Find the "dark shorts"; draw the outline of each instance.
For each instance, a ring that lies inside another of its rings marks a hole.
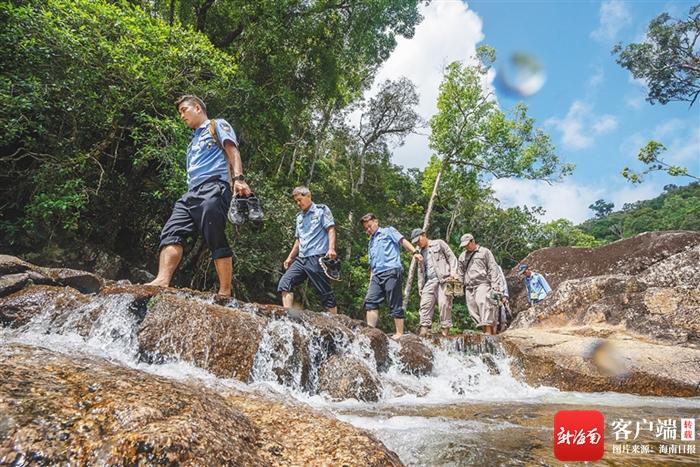
[[[198,233],[202,235],[205,243],[211,251],[213,259],[232,257],[232,252],[225,234],[227,214],[232,198],[230,185],[217,177],[204,182],[186,193],[176,202],[171,215],[163,228],[160,238],[160,248],[167,245],[178,244],[183,245],[188,237]]]
[[[404,311],[402,305],[402,268],[396,268],[378,273],[373,273],[369,286],[365,300],[365,310],[376,310],[382,302],[386,299],[389,305],[391,316],[396,319],[404,319]]]
[[[323,256],[319,255],[302,258],[296,258],[281,278],[278,285],[278,292],[291,292],[293,288],[308,279],[317,293],[324,307],[328,309],[336,307],[336,300],[330,285],[328,277],[324,273],[319,263],[319,259]]]

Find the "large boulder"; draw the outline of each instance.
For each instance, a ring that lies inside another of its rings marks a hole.
[[[564,328],[548,330],[536,329],[510,330],[499,336],[507,352],[513,356],[513,371],[530,384],[554,386],[562,390],[590,392],[611,391],[659,396],[700,396],[700,350],[667,345],[657,345],[614,334],[610,329],[589,326],[581,328]]]
[[[177,358],[205,369],[220,377],[238,379],[246,382],[250,376],[252,368],[266,322],[263,318],[241,310],[208,303],[194,299],[164,294],[153,298],[149,304],[148,311],[138,331],[138,336],[141,354],[147,361],[158,361],[170,358]]]
[[[687,267],[694,270],[692,260],[698,263],[697,253],[688,252],[700,246],[700,232],[690,231],[646,232],[629,239],[620,240],[598,248],[562,247],[540,249],[527,256],[522,262],[527,264],[537,271],[543,273],[550,285],[555,288],[565,281],[593,276],[614,275],[643,276],[644,272],[670,257],[680,254],[686,255],[677,259]],[[507,275],[512,308],[517,311],[527,307],[527,301],[522,278],[517,276],[517,268],[513,268]],[[690,273],[697,278],[698,273]],[[673,275],[663,275],[668,278]]]
[[[76,309],[83,307],[92,300],[73,288],[41,285],[36,285],[28,287],[8,296],[0,298],[0,324],[14,328],[18,328],[27,324],[33,318],[42,314],[46,315],[48,320],[53,323],[55,328],[57,324],[65,321],[66,317]],[[81,325],[77,329],[84,329]]]
[[[400,348],[397,355],[399,364],[401,365],[401,370],[406,373],[420,376],[428,374],[432,372],[433,364],[433,353],[422,341],[418,336],[408,334],[402,336],[398,341]]]
[[[369,341],[369,345],[373,353],[376,364],[378,370],[383,370],[389,365],[389,340],[385,333],[374,327],[367,326],[363,327],[356,331],[359,336],[364,336]]]
[[[379,400],[381,389],[381,383],[377,378],[362,361],[350,355],[333,355],[320,366],[319,373],[319,390],[328,394],[335,400],[341,400],[353,398],[361,401],[374,402]]]
[[[0,347],[0,446],[0,464],[5,465],[260,465],[342,465],[397,466],[401,464],[397,456],[369,434],[299,404],[291,404],[259,395],[241,392],[230,388],[206,387],[195,382],[179,382],[120,366],[89,356],[73,357],[34,347],[12,345]]]

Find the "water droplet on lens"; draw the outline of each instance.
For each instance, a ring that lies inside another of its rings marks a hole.
[[[496,81],[497,87],[503,92],[518,97],[529,97],[537,93],[543,86],[546,80],[546,76],[543,66],[535,55],[525,52],[514,52],[508,57],[506,61],[499,66]]]

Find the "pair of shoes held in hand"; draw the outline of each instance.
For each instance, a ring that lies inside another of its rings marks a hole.
[[[261,204],[258,198],[253,194],[246,196],[241,196],[235,195],[232,199],[228,214],[228,219],[235,225],[242,225],[247,220],[254,222],[262,222],[264,216]]]

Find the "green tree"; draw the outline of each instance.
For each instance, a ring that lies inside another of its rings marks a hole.
[[[647,174],[658,171],[664,172],[671,176],[684,176],[700,181],[700,177],[694,175],[689,173],[687,168],[680,166],[668,164],[660,157],[661,153],[666,150],[665,146],[658,142],[652,140],[648,142],[646,146],[641,149],[638,156],[638,160],[645,164],[646,168],[640,172],[636,172],[626,166],[622,172],[622,176],[631,182],[637,184],[641,183]]]
[[[477,65],[465,65],[459,62],[453,62],[446,67],[437,102],[438,112],[430,120],[430,146],[442,159],[442,169],[437,173],[432,193],[424,217],[423,228],[428,230],[433,205],[438,192],[441,177],[445,168],[454,165],[475,176],[477,180],[487,177],[520,177],[530,179],[558,180],[572,171],[573,165],[561,163],[547,134],[535,127],[534,118],[527,116],[527,107],[523,104],[516,105],[509,115],[500,110],[491,92],[483,89],[491,65],[495,60],[495,49],[482,45],[477,52]],[[404,295],[404,303],[410,291],[415,262],[412,262]]]
[[[674,19],[667,13],[662,13],[650,22],[644,41],[623,46],[618,43],[611,52],[617,56],[617,63],[630,71],[635,79],[643,79],[649,88],[647,99],[652,105],[656,102],[663,104],[674,101],[690,102],[690,107],[694,104],[700,93],[700,49],[697,44],[700,33],[700,3],[689,8],[688,17],[684,19]]]
[[[600,218],[609,215],[612,211],[614,207],[614,203],[609,203],[602,199],[600,199],[588,206],[595,213],[596,217]]]

